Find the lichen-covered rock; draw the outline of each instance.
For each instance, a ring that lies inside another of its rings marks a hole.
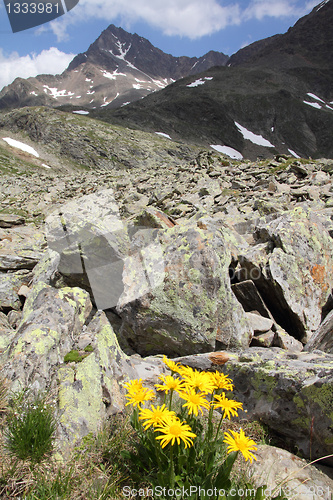
[[[296,354],[277,348],[250,348],[239,355],[238,359],[231,358],[222,368],[223,372],[228,374],[233,379],[235,386],[233,397],[243,403],[247,413],[240,412],[241,418],[254,419],[259,420],[281,436],[285,436],[285,441],[295,445],[306,458],[316,459],[333,453],[333,445],[331,429],[333,425],[333,376],[332,372],[333,356],[319,351],[312,353],[303,352]],[[328,463],[333,464],[333,460],[328,458]]]
[[[33,276],[32,285],[36,285],[41,282],[45,283],[49,285],[53,286],[57,280],[58,268],[60,260],[60,254],[48,248],[38,263],[33,270]]]
[[[323,351],[327,353],[333,354],[333,309],[326,317],[304,348],[304,350],[309,351],[313,351],[314,349],[318,349]]]
[[[145,387],[149,386],[150,380],[157,384],[157,376],[163,372],[162,360],[134,358],[126,356],[119,347],[117,338],[104,312],[98,312],[84,331],[85,338],[91,337],[90,349],[82,360],[59,366],[57,373],[60,428],[58,434],[64,450],[68,445],[72,446],[89,432],[96,433],[101,427],[106,418],[116,413],[124,410],[126,401],[124,395],[126,391],[122,384],[131,379],[143,378]],[[74,349],[79,342],[81,337],[78,337]]]
[[[297,208],[287,212],[271,221],[258,224],[255,233],[257,244],[239,257],[245,280],[251,275],[261,296],[276,320],[286,331],[305,344],[320,325],[321,317],[321,311],[328,298],[333,285],[333,241],[325,225],[327,215]]]
[[[298,500],[330,500],[333,489],[333,480],[323,472],[314,466],[309,464],[306,460],[302,459],[283,449],[267,445],[259,445],[255,453],[257,459],[246,467],[250,483],[255,489],[265,485],[266,497],[268,498],[275,497],[282,493],[289,499]]]
[[[24,217],[14,214],[4,214],[4,213],[0,215],[0,227],[3,228],[9,228],[16,225],[20,225],[25,223],[25,221]]]
[[[116,337],[104,313],[100,312],[96,314],[87,329],[86,334],[90,335],[92,339],[91,345],[92,351],[87,353],[85,358],[76,363],[60,366],[57,373],[60,424],[61,430],[61,439],[73,444],[90,432],[94,433],[98,431],[106,417],[124,409],[123,389],[120,384],[130,378],[136,378],[136,373],[128,357],[121,351]]]
[[[129,241],[126,228],[120,217],[118,205],[115,200],[113,189],[105,189],[93,194],[84,196],[78,201],[69,202],[46,218],[47,241],[50,249],[60,255],[57,269],[65,278],[68,286],[79,286],[89,291],[96,307],[100,309],[106,309],[115,306],[123,289],[122,280],[123,261],[129,251]],[[53,260],[48,263],[49,267],[57,261]]]
[[[254,332],[254,334],[259,333],[264,333],[270,330],[273,326],[273,321],[258,314],[251,312],[246,312],[246,317],[251,327]]]
[[[21,310],[22,304],[18,292],[22,285],[28,285],[32,277],[32,272],[23,269],[12,273],[0,273],[0,311],[8,311],[12,309],[17,310]]]
[[[251,347],[264,347],[268,348],[273,346],[274,344],[275,334],[272,330],[268,330],[270,331],[260,334],[256,334],[253,338],[251,342]]]
[[[226,226],[216,227],[209,217],[194,220],[183,226],[176,226],[161,212],[147,209],[130,224],[125,224],[121,221],[112,189],[83,197],[80,201],[66,204],[59,213],[55,213],[47,219],[48,237],[49,246],[60,255],[58,270],[71,286],[75,284],[89,291],[98,310],[116,307],[122,323],[119,335],[122,347],[127,344],[142,355],[165,353],[170,355],[214,349],[216,340],[223,346],[236,349],[248,346],[253,333],[247,322],[242,308],[230,289],[229,268],[232,250],[236,256],[235,249],[242,238]],[[49,276],[42,268],[47,261],[39,264],[36,276]]]
[[[280,327],[278,327],[275,332],[273,346],[282,348],[283,349],[287,350],[290,352],[301,352],[303,349],[303,344],[299,341],[290,335],[284,330]]]
[[[122,319],[120,333],[134,349],[142,355],[162,353],[172,356],[214,350],[216,342],[230,349],[239,349],[249,345],[253,333],[247,322],[244,311],[232,292],[229,277],[229,267],[231,259],[230,244],[232,233],[227,228],[217,229],[212,220],[207,218],[203,220],[178,226],[156,233],[155,241],[145,251],[126,260],[123,273],[124,291],[119,300],[116,310]],[[145,293],[147,275],[152,288]]]
[[[4,351],[5,351],[15,334],[15,330],[14,330],[9,322],[7,317],[4,313],[0,312],[0,354]]]
[[[258,420],[266,425],[272,431],[283,437],[287,445],[296,447],[307,458],[316,459],[333,454],[332,428],[333,424],[333,356],[322,351],[294,353],[275,347],[270,348],[252,347],[240,353],[225,352],[220,354],[227,358],[223,364],[219,363],[217,353],[208,353],[176,358],[173,360],[200,370],[219,370],[228,375],[234,381],[234,389],[232,393],[232,398],[243,403],[244,411],[239,411],[239,419]],[[329,457],[326,461],[328,465],[333,466],[333,459]]]
[[[33,269],[37,263],[43,256],[45,244],[45,238],[43,231],[36,229],[35,225],[31,224],[14,227],[10,229],[2,230],[0,236],[1,243],[0,248],[0,271],[13,271],[23,269]]]
[[[28,297],[24,307],[21,322],[12,341],[2,356],[6,377],[12,381],[12,389],[15,390],[29,386],[36,390],[43,390],[50,387],[55,368],[58,364],[63,362],[64,355],[71,349],[75,338],[80,333],[85,322],[88,317],[92,307],[88,293],[78,288],[64,288],[60,290],[55,289],[42,282],[33,288]]]

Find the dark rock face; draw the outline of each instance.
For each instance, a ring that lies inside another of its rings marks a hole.
[[[331,28],[333,20],[333,10],[332,1],[323,2],[314,8],[311,13],[297,21],[297,23],[284,34],[271,37],[254,43],[249,46],[242,49],[232,56],[228,62],[232,66],[246,63],[253,65],[266,65],[268,61],[271,66],[286,68],[306,67],[309,66],[332,69],[333,63],[333,54],[329,47],[333,46],[333,33]]]

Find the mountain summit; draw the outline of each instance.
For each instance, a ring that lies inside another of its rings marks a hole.
[[[88,108],[112,108],[119,107],[139,99],[155,91],[163,88],[177,79],[204,71],[215,65],[225,65],[229,58],[224,54],[212,51],[200,58],[180,57],[174,57],[153,46],[148,40],[135,34],[131,34],[111,24],[85,52],[77,55],[61,75],[40,75],[34,78],[23,79],[18,77],[12,84],[5,87],[0,93],[0,108],[44,105],[55,107],[66,105]]]

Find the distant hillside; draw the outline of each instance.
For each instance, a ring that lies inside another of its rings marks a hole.
[[[131,127],[166,133],[176,140],[184,140],[204,145],[214,145],[225,151],[235,150],[234,157],[244,156],[253,159],[260,155],[267,157],[279,152],[308,157],[333,157],[333,64],[332,60],[333,34],[333,1],[329,0],[320,4],[308,15],[299,20],[287,33],[254,43],[231,57],[226,67],[214,67],[195,76],[179,80],[161,91],[127,107],[111,111],[94,111],[92,115],[108,122],[126,124]]]

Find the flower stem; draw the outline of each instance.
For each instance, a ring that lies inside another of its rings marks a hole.
[[[223,413],[221,413],[221,416],[218,426],[215,437],[214,442],[217,439],[221,426],[223,418],[224,418],[223,415]]]

